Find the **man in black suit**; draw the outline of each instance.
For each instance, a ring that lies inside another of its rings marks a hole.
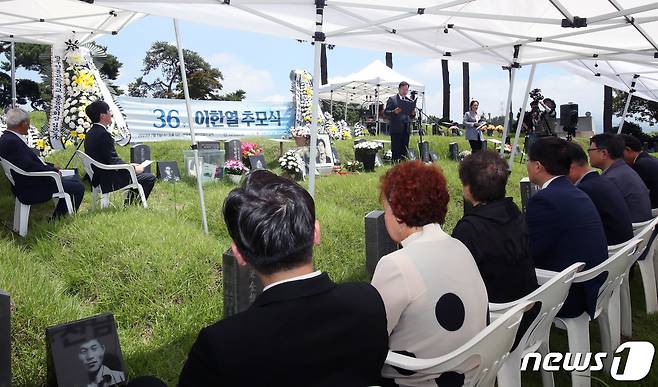
[[[593,202],[585,193],[575,187],[565,176],[569,174],[571,162],[567,141],[554,137],[538,138],[530,148],[527,170],[530,181],[543,188],[528,200],[526,215],[530,249],[537,268],[559,272],[576,262],[586,263],[584,270],[590,269],[605,261],[608,257],[606,238],[601,220]],[[586,312],[593,316],[599,288],[604,279],[598,277],[581,284],[573,284],[566,300],[558,315],[564,317],[576,317]]]
[[[6,116],[7,128],[0,138],[0,158],[4,159],[19,168],[27,172],[60,171],[53,164],[45,163],[36,156],[28,146],[26,136],[30,126],[29,114],[20,108],[8,109]],[[12,190],[21,203],[30,205],[45,202],[51,199],[53,194],[58,191],[55,183],[52,178],[44,177],[27,177],[13,173],[15,185]],[[84,187],[77,176],[62,177],[62,184],[64,191],[70,195],[75,211],[80,207],[84,194]],[[53,218],[68,214],[67,206],[64,200],[59,200],[53,214]]]
[[[641,178],[650,192],[650,200],[652,208],[658,208],[658,158],[655,157],[644,151],[641,142],[634,136],[623,134],[622,137],[625,143],[624,158],[627,164],[633,168]]]
[[[88,105],[85,111],[93,124],[90,130],[86,133],[85,144],[85,153],[97,162],[110,165],[121,164],[127,164],[118,155],[116,151],[112,135],[108,132],[108,128],[112,121],[112,114],[108,104],[103,101],[95,101]],[[101,170],[93,167],[94,171],[92,182],[93,186],[100,185],[103,192],[111,192],[130,184],[130,175],[127,170],[114,171]],[[146,198],[148,198],[155,184],[156,178],[153,174],[144,172],[144,169],[138,164],[132,164],[134,165],[138,182],[142,186]],[[137,196],[137,192],[133,191],[128,201],[136,201]]]
[[[590,167],[588,161],[588,157],[583,149],[578,143],[569,142],[569,148],[571,160],[571,165],[568,177],[573,184],[588,195],[596,207],[602,221],[606,236],[608,245],[615,245],[625,242],[633,237],[633,230],[630,213],[621,193],[617,187],[607,179],[601,177],[598,172]]]
[[[415,110],[412,110],[411,114],[406,114],[400,106],[406,103],[414,103],[411,99],[407,97],[409,89],[409,84],[403,81],[399,85],[399,93],[391,97],[387,101],[384,112],[390,119],[389,130],[391,141],[392,161],[399,162],[402,158],[406,158],[409,142],[410,130],[410,126],[412,118],[415,114]]]
[[[240,265],[252,265],[264,285],[264,290],[247,310],[220,321],[202,330],[192,348],[177,384],[182,387],[220,385],[235,386],[359,386],[378,385],[388,346],[388,334],[384,304],[377,290],[368,283],[335,284],[326,273],[314,270],[312,256],[314,246],[320,243],[320,224],[316,221],[314,202],[309,193],[296,183],[265,170],[258,170],[251,173],[242,186],[231,191],[225,200],[223,210],[225,222],[232,240],[231,249]]]

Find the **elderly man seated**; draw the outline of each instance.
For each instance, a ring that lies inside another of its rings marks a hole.
[[[27,112],[19,108],[7,110],[6,118],[7,128],[0,138],[0,158],[27,172],[60,171],[54,165],[44,162],[36,156],[28,146],[26,136],[31,123]],[[30,205],[49,201],[57,190],[56,184],[51,177],[30,177],[14,174],[13,178],[15,183],[12,190],[21,203]],[[84,187],[77,176],[62,177],[62,183],[64,191],[69,194],[76,212],[82,201],[84,193]],[[67,207],[64,200],[59,200],[53,215],[53,219],[68,213]]]

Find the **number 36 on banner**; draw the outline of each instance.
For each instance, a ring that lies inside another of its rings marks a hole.
[[[153,109],[153,113],[155,113],[157,117],[156,118],[160,122],[152,124],[154,128],[163,128],[167,126],[171,128],[176,128],[180,127],[180,123],[181,123],[178,110],[173,109],[166,112],[164,109]]]

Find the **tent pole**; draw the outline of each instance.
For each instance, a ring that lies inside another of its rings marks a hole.
[[[380,133],[379,128],[380,130],[379,117],[379,88],[380,86],[381,85],[377,84],[375,92],[375,118],[376,132],[378,136]]]
[[[184,94],[190,132],[194,157],[195,168],[201,213],[202,224],[204,233],[208,235],[208,229],[202,182],[202,170],[200,164],[194,127],[194,119],[192,112],[184,60],[183,50],[180,37],[178,19],[173,19],[176,38],[176,43],[178,52],[179,62]]]
[[[347,115],[348,101],[348,97],[349,95],[347,91],[346,93],[345,104],[344,115],[344,119],[347,123]]]
[[[15,69],[16,71],[15,64],[15,42],[11,40],[11,100],[11,104],[12,108],[16,108],[17,97],[16,96],[16,78]]]
[[[313,85],[312,108],[311,134],[310,141],[310,146],[309,187],[309,193],[314,198],[315,188],[316,167],[317,145],[318,129],[319,107],[319,88],[321,57],[321,47],[325,40],[325,35],[323,32],[323,15],[325,4],[325,0],[315,0],[316,10],[316,30],[314,36],[314,64]]]
[[[502,144],[500,152],[502,158],[504,156],[504,147],[508,133],[509,121],[510,121],[509,112],[511,108],[513,90],[515,78],[516,68],[520,66],[518,66],[518,58],[521,45],[514,46],[513,62],[510,66],[510,80],[508,92],[507,99],[505,107],[505,116],[503,132],[502,137]]]
[[[526,104],[528,103],[529,93],[531,88],[535,73],[536,68],[536,64],[532,64],[530,74],[527,83],[523,101],[521,111],[517,125],[514,142],[512,146],[510,157],[508,162],[509,170],[511,170],[519,140],[521,129],[523,122],[523,118],[525,111]],[[503,141],[502,147],[504,150],[504,139]]]
[[[333,117],[333,90],[331,90],[330,95],[330,113]]]
[[[622,116],[622,118],[617,131],[617,135],[622,133],[622,129],[624,124],[626,115],[628,111],[632,97],[632,94],[633,90],[630,90],[627,97]]]

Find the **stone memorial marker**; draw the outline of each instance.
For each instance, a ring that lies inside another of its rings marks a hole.
[[[526,208],[528,200],[532,196],[540,190],[539,186],[533,183],[531,183],[528,177],[525,177],[520,180],[520,191],[522,207],[522,212],[526,213]]]
[[[220,142],[218,141],[200,141],[198,142],[197,143],[197,149],[200,150],[220,150]]]
[[[242,160],[241,147],[241,140],[231,140],[224,143],[225,147],[225,161],[232,160]]]
[[[150,160],[151,156],[151,151],[149,145],[139,144],[133,144],[130,149],[130,157],[131,163],[135,163],[140,164],[146,160]],[[144,173],[150,173],[151,169],[150,165],[144,168]]]
[[[112,314],[102,314],[96,316],[51,327],[46,329],[46,339],[48,358],[48,385],[59,386],[78,386],[97,385],[96,380],[103,380],[102,386],[123,385],[127,380],[127,368],[124,363],[119,341],[116,324]]]
[[[459,148],[458,143],[454,142],[450,143],[449,144],[449,158],[454,161],[457,161],[459,157]]]
[[[9,387],[11,384],[11,325],[10,323],[11,309],[10,295],[0,290],[0,387]]]
[[[335,165],[341,165],[340,159],[339,159],[337,149],[333,146],[331,147],[333,156],[334,164]]]
[[[384,211],[376,210],[367,214],[364,219],[365,223],[365,239],[366,261],[366,268],[371,277],[379,260],[384,256],[398,249],[398,245],[391,239],[386,229],[384,221]]]
[[[421,161],[426,162],[426,163],[431,161],[430,153],[429,144],[427,141],[423,141],[418,144],[421,160]]]
[[[409,149],[407,151],[407,160],[417,160],[417,152],[416,154],[415,150]]]
[[[250,170],[252,171],[260,169],[267,169],[267,165],[263,154],[261,154],[257,156],[249,156],[250,168],[251,166]]]
[[[263,286],[254,269],[249,266],[243,267],[238,264],[230,248],[223,254],[222,266],[223,278],[223,289],[224,319],[247,309],[253,303],[256,298],[263,290]]]

